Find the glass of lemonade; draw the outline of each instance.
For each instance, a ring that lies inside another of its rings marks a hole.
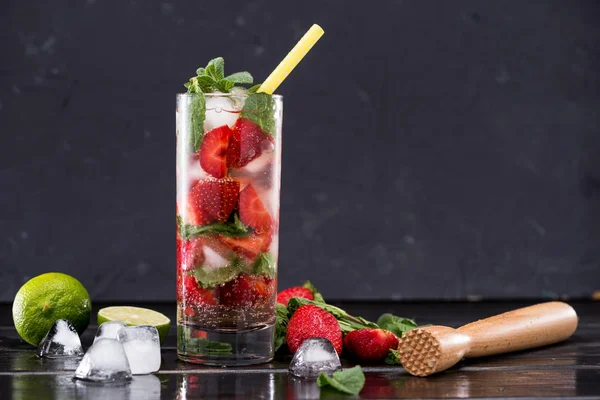
[[[187,362],[217,365],[246,365],[270,361],[273,357],[278,248],[281,154],[282,96],[252,92],[235,86],[227,93],[189,93],[177,95],[176,124],[177,137],[176,156],[177,202],[177,311],[178,357]]]

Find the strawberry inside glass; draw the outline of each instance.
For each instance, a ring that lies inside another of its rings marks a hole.
[[[182,94],[177,97],[177,157],[176,161],[177,189],[176,211],[177,215],[176,241],[178,320],[178,351],[180,358],[191,362],[226,365],[241,365],[269,361],[272,357],[278,253],[282,97],[236,90],[232,93]]]

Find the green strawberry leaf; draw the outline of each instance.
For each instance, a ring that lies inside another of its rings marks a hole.
[[[358,364],[357,366],[341,371],[334,372],[332,378],[324,373],[320,374],[317,380],[317,385],[320,387],[330,387],[335,389],[340,392],[351,395],[358,395],[364,386],[365,382],[365,377],[361,367]]]
[[[194,152],[198,151],[204,136],[204,123],[206,111],[206,100],[202,91],[197,92],[196,93],[191,101],[189,113],[190,113],[190,144]]]
[[[274,114],[275,102],[271,95],[264,93],[253,93],[248,96],[246,100],[240,116],[245,118],[255,123],[261,127],[264,132],[272,136],[274,136],[276,132],[276,126]]]
[[[196,74],[199,76],[206,75],[206,69],[202,67],[200,67],[196,70]]]
[[[323,297],[313,284],[309,281],[305,281],[302,286],[308,289],[312,292],[314,299],[315,302],[320,302],[325,303],[325,301]]]
[[[389,365],[401,365],[400,359],[398,350],[390,349],[388,354],[385,359],[385,363]]]
[[[269,252],[261,253],[254,263],[252,267],[252,274],[256,276],[264,275],[272,280],[276,275],[275,257]]]
[[[224,78],[224,59],[220,56],[209,61],[207,65],[205,70],[205,74],[211,77],[218,82]]]
[[[286,336],[287,326],[289,319],[287,308],[284,304],[276,303],[276,325],[275,342],[275,346],[274,351],[277,351],[282,345],[286,343]]]
[[[199,266],[193,269],[190,273],[190,275],[194,276],[201,287],[207,289],[213,288],[218,285],[225,283],[235,278],[242,270],[242,263],[237,260],[235,260],[226,266],[215,268]]]
[[[413,329],[417,328],[417,324],[413,320],[406,318],[399,317],[388,313],[384,313],[386,314],[381,315],[377,321],[377,325],[382,329],[390,331],[400,338],[407,332]]]
[[[243,72],[238,72],[225,77],[225,79],[236,84],[252,84],[253,82],[253,78],[251,74],[245,71],[241,71]]]
[[[288,301],[288,312],[291,316],[300,306],[311,304],[319,307],[333,315],[337,319],[343,333],[346,334],[357,329],[370,328],[379,328],[378,325],[363,318],[350,315],[342,309],[326,303],[316,301],[312,301],[304,298],[294,297]]]

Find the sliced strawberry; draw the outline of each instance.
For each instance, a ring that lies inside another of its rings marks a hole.
[[[204,262],[204,256],[202,247],[204,243],[204,238],[200,237],[201,238],[193,238],[189,240],[182,243],[180,249],[182,264],[181,262],[181,267],[182,271],[188,271],[200,265]]]
[[[201,167],[209,174],[216,178],[222,178],[226,176],[227,172],[227,153],[232,134],[232,132],[228,125],[223,125],[212,130],[204,136],[200,150],[200,156],[199,158]]]
[[[251,227],[260,233],[268,231],[272,226],[272,220],[270,215],[263,203],[258,196],[255,190],[251,184],[248,184],[240,194],[239,203],[239,212],[240,220],[246,225]]]
[[[180,290],[184,290],[183,291],[180,296],[185,300],[186,306],[214,305],[216,304],[213,292],[212,290],[205,289],[201,288],[196,280],[196,278],[190,275],[183,276],[183,285],[179,285]]]
[[[227,151],[226,159],[226,163],[228,168],[239,168],[240,160],[240,131],[235,128],[232,132],[229,144]]]
[[[194,211],[190,214],[199,222],[189,222],[198,225],[214,222],[225,222],[229,217],[235,206],[238,201],[239,187],[239,183],[231,179],[205,179],[197,182],[190,190],[188,201],[188,209]]]
[[[212,218],[200,207],[200,202],[198,198],[198,193],[192,190],[188,194],[188,198],[185,207],[186,207],[185,222],[189,224],[196,225],[204,225],[212,222]],[[198,180],[192,187],[194,187],[200,183]]]
[[[238,238],[236,237],[220,236],[219,240],[235,252],[253,261],[262,252],[267,251],[270,245],[273,236],[271,231],[268,231],[261,234],[255,233],[245,237]]]
[[[253,160],[261,155],[263,146],[268,146],[272,145],[274,141],[273,137],[263,132],[259,125],[245,118],[238,118],[233,128],[233,133],[228,156],[228,165],[233,168],[239,168],[243,167]]]
[[[249,306],[256,305],[269,300],[275,293],[275,280],[269,278],[265,276],[254,276],[241,273],[238,277],[228,282],[219,289],[219,303],[228,306]]]

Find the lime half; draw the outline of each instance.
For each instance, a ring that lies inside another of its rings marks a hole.
[[[163,343],[169,331],[170,325],[170,319],[163,314],[156,311],[144,308],[129,306],[113,306],[100,309],[97,315],[97,324],[100,325],[105,322],[110,321],[120,321],[129,326],[148,325],[156,327],[159,333],[161,345]]]

